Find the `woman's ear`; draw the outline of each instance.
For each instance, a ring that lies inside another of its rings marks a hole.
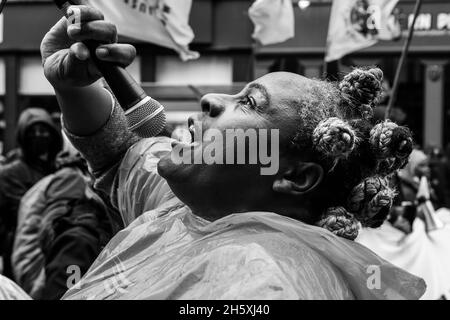
[[[301,163],[290,167],[281,177],[276,180],[273,185],[273,189],[275,192],[297,196],[302,195],[311,191],[315,189],[321,182],[324,176],[324,172],[323,168],[319,165],[315,163]]]

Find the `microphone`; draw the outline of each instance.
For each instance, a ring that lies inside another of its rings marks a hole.
[[[94,41],[84,41],[84,43],[89,50],[93,61],[96,66],[102,74],[122,108],[124,108],[129,128],[139,136],[143,138],[147,138],[156,136],[162,132],[166,125],[166,117],[163,106],[157,101],[148,96],[143,89],[124,68],[113,63],[100,60],[96,55],[96,48],[101,44]],[[54,0],[54,2],[67,18],[67,11],[69,6],[81,4],[73,0]]]

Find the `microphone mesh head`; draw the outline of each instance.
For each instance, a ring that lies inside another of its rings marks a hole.
[[[125,114],[127,118],[129,128],[139,136],[143,138],[155,137],[163,131],[166,125],[166,117],[163,106],[155,100],[147,97],[134,107],[128,110]]]

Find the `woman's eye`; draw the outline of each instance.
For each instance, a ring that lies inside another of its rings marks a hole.
[[[246,99],[246,103],[250,108],[255,109],[257,106],[256,102],[254,98],[250,96],[247,96]]]

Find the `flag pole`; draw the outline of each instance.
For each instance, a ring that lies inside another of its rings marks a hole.
[[[415,6],[413,19],[412,23],[409,27],[409,31],[407,39],[404,44],[401,55],[399,63],[397,67],[390,99],[389,102],[387,109],[386,107],[385,119],[389,119],[391,110],[392,110],[393,106],[396,101],[398,90],[399,82],[402,70],[406,60],[414,32],[414,27],[422,5],[422,0],[417,0]]]

